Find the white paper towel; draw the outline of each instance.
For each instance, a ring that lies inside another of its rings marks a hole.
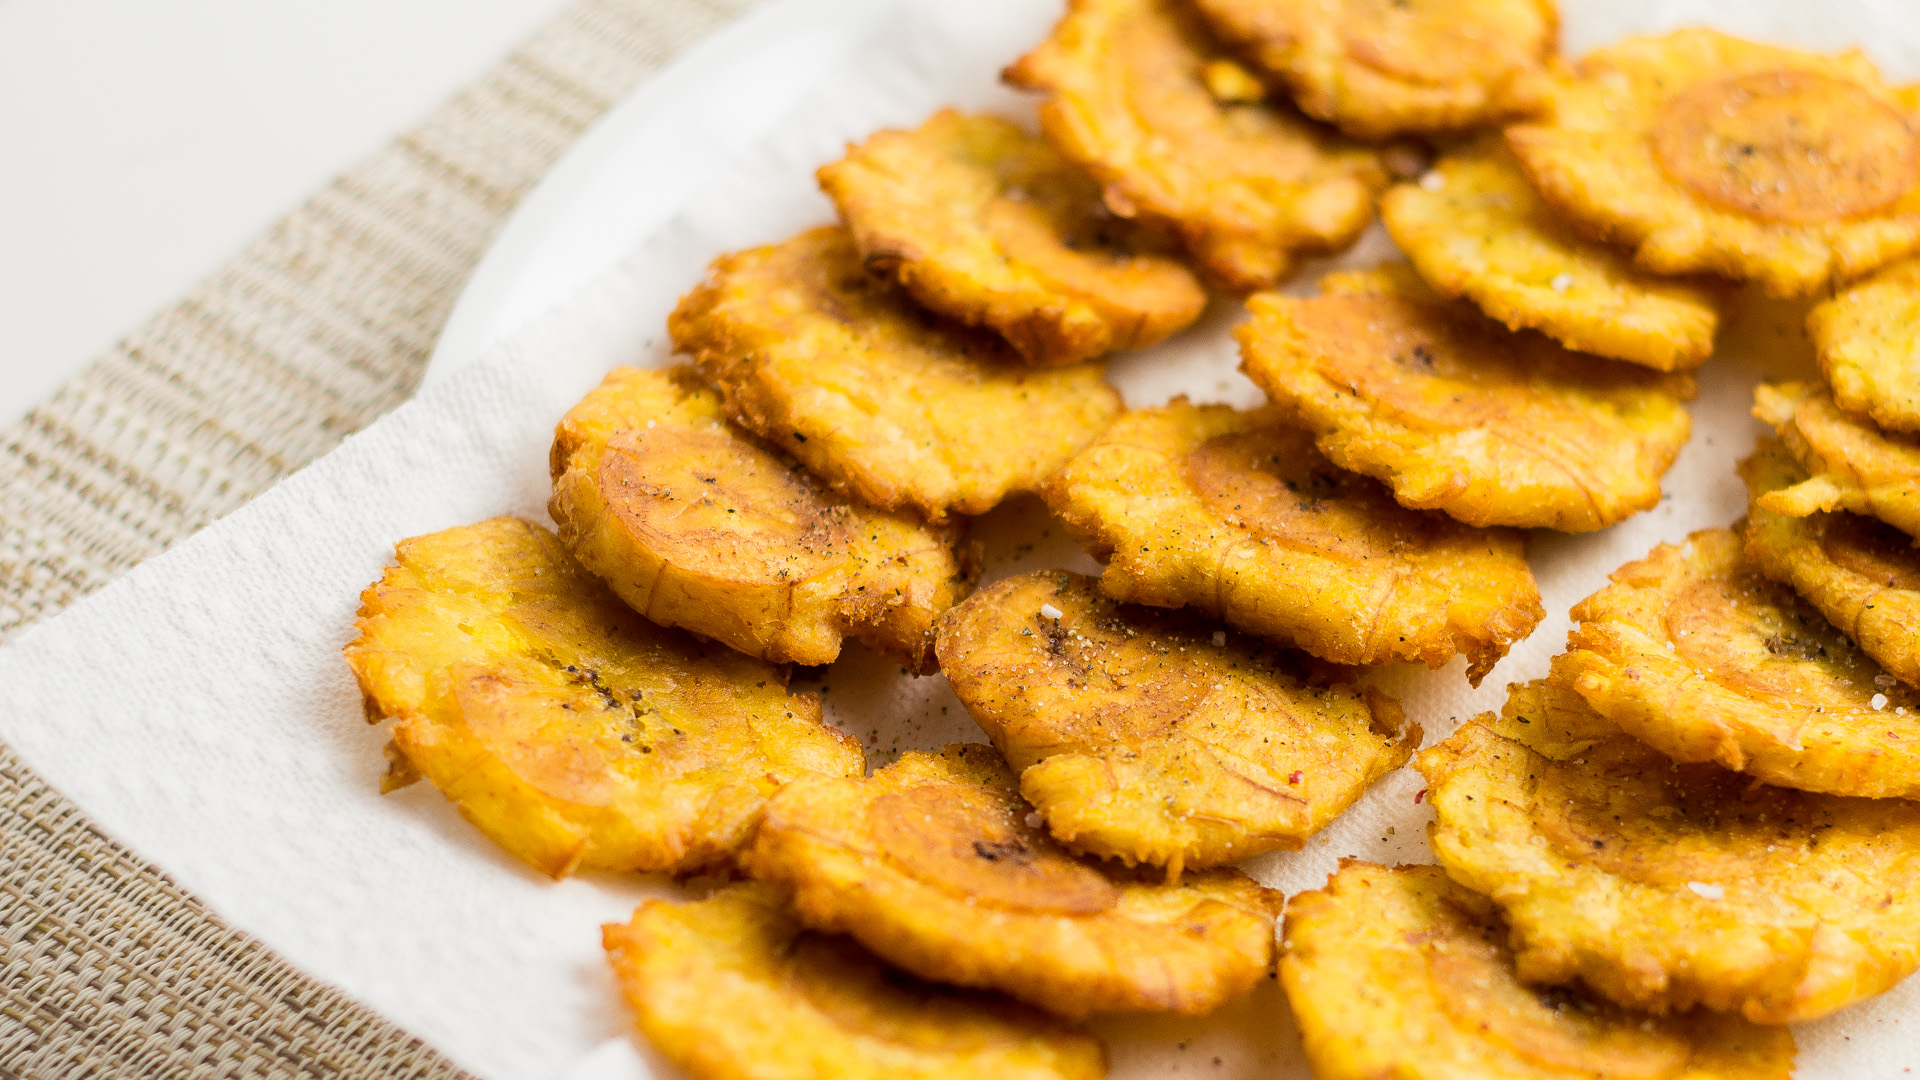
[[[509,511],[543,519],[552,423],[614,363],[664,363],[664,315],[719,252],[779,238],[831,217],[810,173],[876,126],[912,124],[949,102],[1029,118],[1031,105],[995,85],[997,70],[1042,36],[1057,10],[1028,0],[908,1],[857,61],[815,88],[765,87],[798,101],[793,117],[594,289],[244,508],[0,651],[1,737],[100,824],[243,929],[486,1077],[607,1079],[673,1074],[633,1038],[598,949],[598,923],[625,918],[638,898],[668,890],[655,880],[591,874],[556,885],[497,852],[424,783],[385,798],[376,794],[384,735],[368,729],[339,648],[349,640],[358,591],[379,575],[395,540]],[[1759,430],[1746,414],[1755,378],[1806,369],[1797,309],[1756,303],[1703,377],[1693,439],[1667,479],[1667,502],[1597,536],[1538,536],[1531,555],[1550,617],[1474,692],[1456,665],[1440,673],[1395,669],[1384,678],[1435,741],[1464,717],[1498,705],[1505,682],[1538,676],[1565,639],[1567,608],[1653,544],[1738,518],[1745,500],[1732,466]],[[1705,0],[1568,3],[1567,46],[1577,51],[1635,30],[1704,22],[1775,40],[1829,46],[1862,41],[1897,78],[1920,76],[1920,11],[1895,0],[1808,5]],[[1203,1022],[1139,1018],[1099,1025],[1115,1047],[1115,1076],[1306,1077],[1278,989],[1271,984]],[[856,649],[810,684],[824,693],[831,718],[866,741],[877,764],[901,749],[981,737],[939,678],[904,679],[891,664]],[[1342,854],[1384,861],[1428,861],[1417,775],[1393,774],[1304,851],[1255,859],[1249,869],[1287,892],[1318,886]],[[1920,980],[1798,1032],[1803,1077],[1898,1077],[1920,1067]],[[1132,405],[1156,404],[1177,393],[1247,405],[1258,400],[1226,335],[1239,307],[1226,303],[1174,342],[1116,362],[1113,377]],[[983,525],[996,575],[1036,565],[1094,567],[1030,499],[999,510]],[[1392,252],[1377,231],[1339,262],[1364,266]]]

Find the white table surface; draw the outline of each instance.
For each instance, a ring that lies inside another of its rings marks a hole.
[[[168,303],[331,178],[425,117],[434,107],[487,70],[567,3],[556,0],[0,0],[0,425],[10,423],[151,314]]]

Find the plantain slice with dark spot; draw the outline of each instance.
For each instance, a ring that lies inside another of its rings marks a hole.
[[[869,270],[894,278],[921,303],[943,315],[997,332],[1030,363],[1047,366],[1076,363],[1116,350],[1147,347],[1194,322],[1208,297],[1167,236],[1108,212],[1093,180],[1044,141],[997,117],[946,109],[915,130],[884,130],[849,148],[846,158],[818,170],[821,186],[836,202]]]
[[[607,956],[640,1028],[663,1054],[699,1080],[776,1080],[829,1076],[860,1080],[1097,1080],[1107,1072],[1106,1052],[1096,1038],[1039,1012],[997,996],[928,985],[889,970],[848,939],[806,932],[787,908],[779,890],[761,883],[740,883],[693,902],[647,901],[624,923],[602,927]]]
[[[1164,408],[1130,411],[1051,480],[1044,494],[1049,505],[1106,563],[1100,589],[1115,600],[1158,607],[1190,607],[1248,633],[1297,647],[1336,664],[1412,661],[1438,667],[1463,654],[1475,683],[1544,615],[1519,531],[1471,528],[1437,512],[1406,510],[1377,481],[1337,468],[1275,407],[1240,412],[1224,406],[1195,406],[1180,398]]]
[[[1451,879],[1498,904],[1509,923],[1518,975],[1529,984],[1564,984],[1577,978],[1619,1004],[1664,1015],[1700,1006],[1771,1025],[1811,1020],[1886,990],[1920,966],[1920,803],[1816,794],[1767,785],[1712,764],[1678,764],[1619,728],[1570,690],[1542,681],[1513,687],[1502,713],[1481,715],[1417,758],[1436,818],[1428,838]]]
[[[1037,814],[1019,795],[1017,778],[989,746],[953,744],[936,754],[910,752],[866,779],[828,779],[792,786],[768,812],[743,863],[752,876],[792,888],[795,911],[814,929],[849,933],[884,959],[922,978],[955,985],[1000,990],[1063,1016],[1146,1011],[1201,1015],[1248,989],[1271,970],[1278,896],[1232,867],[1187,874],[1179,883],[1157,883],[1074,858],[1047,835]]]
[[[1521,983],[1507,941],[1508,929],[1490,900],[1453,882],[1439,866],[1384,867],[1348,858],[1322,889],[1290,897],[1280,970],[1307,1055],[1319,1080],[1439,1080],[1461,1076],[1498,1080],[1564,1080],[1571,1077],[1646,1080],[1788,1080],[1796,1051],[1791,1031],[1712,1013],[1656,1018],[1623,1009],[1578,986],[1536,987]]]
[[[908,514],[876,510],[823,487],[792,461],[725,421],[718,395],[700,386],[690,370],[659,371],[619,368],[561,420],[551,456],[555,490],[549,505],[565,545],[636,610],[660,624],[680,626],[762,659],[816,666],[838,657],[844,637],[854,637],[920,671],[931,671],[933,619],[970,589],[975,570],[959,524],[929,525]]]
[[[1745,539],[1745,557],[1770,579],[1789,585],[1887,671],[1874,682],[1896,677],[1912,687],[1920,687],[1920,550],[1912,538],[1875,519],[1843,511],[1818,512],[1799,518],[1772,513],[1759,502],[1769,495],[1807,481],[1808,475],[1779,440],[1766,439],[1740,467],[1751,492]]]
[[[1842,795],[1920,798],[1920,693],[1892,678],[1819,611],[1745,561],[1743,536],[1717,528],[1696,533],[1681,545],[1660,545],[1645,558],[1616,570],[1611,584],[1571,609],[1580,625],[1570,636],[1568,652],[1554,661],[1552,678],[1624,730],[1678,761],[1716,763],[1771,784]]]
[[[857,741],[823,723],[817,697],[789,694],[785,670],[655,625],[635,614],[582,568],[549,531],[529,521],[503,517],[406,540],[396,545],[397,563],[362,594],[356,639],[344,650],[375,720],[392,719],[388,789],[424,775],[478,828],[508,852],[556,878],[581,869],[693,872],[727,867],[751,831],[769,794],[803,775],[857,776],[865,766]]]
[[[1420,727],[1405,723],[1398,701],[1358,681],[1356,670],[1336,668],[1176,612],[1119,604],[1099,594],[1095,580],[1063,571],[1043,571],[999,581],[944,615],[936,642],[942,670],[959,698],[1020,775],[1021,793],[1040,811],[1054,837],[1082,853],[1162,866],[1176,879],[1184,869],[1220,865],[1271,850],[1298,848],[1360,796],[1371,782],[1405,762],[1420,740]]]
[[[811,229],[781,243],[725,255],[714,262],[705,281],[682,298],[668,321],[675,348],[693,355],[706,379],[723,393],[727,417],[802,462],[825,482],[877,508],[914,510],[930,519],[985,512],[1011,495],[1032,490],[1098,433],[1122,407],[1099,361],[1040,369],[1028,364],[998,336],[929,314],[898,286],[870,273],[850,231],[840,226]]]

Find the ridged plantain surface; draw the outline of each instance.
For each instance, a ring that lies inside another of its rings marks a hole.
[[[768,811],[744,864],[752,876],[790,888],[801,920],[817,930],[848,933],[886,960],[922,978],[955,985],[999,990],[1068,1018],[1113,1012],[1169,1012],[1200,1016],[1247,989],[1270,972],[1279,896],[1232,867],[1195,872],[1176,883],[1153,882],[1075,859],[1048,837],[1032,807],[1020,798],[1016,776],[993,747],[958,743],[934,754],[911,752],[865,779],[827,779],[793,786]]]
[[[1912,538],[1874,519],[1844,511],[1818,512],[1801,518],[1774,514],[1759,503],[1766,495],[1807,481],[1807,474],[1778,440],[1768,439],[1740,466],[1750,494],[1744,553],[1749,562],[1769,578],[1789,585],[1888,673],[1874,681],[1896,677],[1914,688],[1920,685],[1920,554]]]
[[[1321,281],[1323,295],[1305,300],[1268,292],[1249,299],[1250,320],[1237,328],[1245,371],[1287,414],[1316,435],[1317,448],[1337,465],[1382,480],[1404,507],[1444,512],[1472,526],[1547,527],[1568,532],[1594,532],[1660,503],[1660,480],[1688,438],[1692,422],[1682,402],[1695,394],[1694,378],[1568,352],[1541,335],[1508,331],[1467,304],[1438,297],[1405,266],[1397,263],[1368,272],[1333,274]]]
[[[1538,330],[1571,350],[1627,361],[1662,371],[1687,370],[1702,364],[1713,350],[1726,290],[1704,280],[1667,278],[1636,268],[1629,252],[1579,235],[1546,205],[1518,167],[1500,134],[1494,132],[1445,151],[1419,181],[1397,184],[1381,199],[1382,220],[1391,236],[1429,286],[1447,297],[1464,297],[1511,330]]]
[[[1074,0],[1046,42],[1008,68],[1004,77],[1016,86],[1050,95],[1040,110],[1042,129],[1052,144],[1101,183],[1106,203],[1117,214],[1165,226],[1181,236],[1196,266],[1225,288],[1243,292],[1274,285],[1290,272],[1299,254],[1340,250],[1350,245],[1373,218],[1375,196],[1389,180],[1379,152],[1308,120],[1285,103],[1269,100],[1259,81],[1239,66],[1190,9],[1175,0]]]
[[[1890,988],[1920,965],[1920,804],[1896,799],[1845,798],[1772,787],[1710,764],[1676,764],[1597,713],[1573,691],[1540,682],[1513,687],[1501,715],[1482,715],[1414,760],[1430,784],[1432,846],[1452,880],[1491,899],[1507,917],[1519,977],[1530,984],[1563,984],[1577,978],[1619,1004],[1663,1014],[1700,1006],[1770,1025],[1811,1020]]]
[[[1786,448],[1810,474],[1806,481],[1765,495],[1762,505],[1774,513],[1798,517],[1821,511],[1841,509],[1878,518],[1913,536],[1920,537],[1920,435],[1883,432],[1870,422],[1840,410],[1826,389],[1810,383],[1761,384],[1755,391],[1754,417],[1773,425]]]
[[[1194,322],[1206,305],[1207,294],[1166,236],[1106,211],[1094,180],[1044,141],[997,117],[946,109],[917,129],[878,131],[817,173],[822,187],[836,202],[869,270],[897,279],[914,298],[935,312],[1000,333],[1028,362],[1045,366],[1077,363],[1116,350],[1147,347]]]
[[[628,604],[658,624],[680,626],[762,659],[816,666],[836,659],[845,637],[854,637],[920,671],[932,670],[932,620],[970,589],[975,569],[959,524],[929,526],[910,514],[876,510],[823,487],[791,460],[724,420],[719,395],[701,386],[691,371],[618,368],[560,421],[551,456],[554,493],[548,505],[564,544]]]
[[[936,644],[942,669],[955,693],[1020,775],[1021,794],[1044,816],[1052,836],[1082,853],[1166,867],[1169,874],[1233,862],[1270,850],[1297,849],[1359,797],[1374,780],[1405,763],[1420,740],[1420,727],[1406,723],[1397,700],[1359,681],[1356,670],[1335,668],[1177,612],[1118,604],[1100,594],[1095,580],[1065,571],[1043,571],[1002,580],[977,593],[943,617]]]
[[[789,694],[784,670],[650,623],[624,605],[572,559],[551,532],[529,521],[503,517],[405,540],[396,545],[397,562],[363,593],[355,640],[344,651],[366,697],[369,720],[392,720],[388,791],[425,775],[480,830],[510,853],[555,878],[582,869],[684,873],[727,867],[750,834],[767,798],[783,784],[804,775],[859,776],[865,764],[856,740],[823,724],[817,697]]]
[[[1646,557],[1615,570],[1611,584],[1574,606],[1568,653],[1554,660],[1553,680],[1578,693],[1599,713],[1677,761],[1715,763],[1772,784],[1812,791],[1877,798],[1920,797],[1920,694],[1894,680],[1814,607],[1746,562],[1744,537],[1736,531],[1717,529],[1697,532],[1681,545],[1659,545]]]
[[[811,1080],[827,1076],[857,1080],[1097,1080],[1107,1072],[1105,1050],[1095,1038],[1046,1015],[996,996],[935,987],[901,976],[846,939],[806,932],[788,909],[778,889],[759,883],[740,883],[693,902],[647,901],[624,923],[602,927],[608,959],[641,1030],[664,1055],[699,1080]]]
[[[1316,450],[1310,434],[1289,426],[1283,414],[1273,407],[1243,412],[1223,406],[1195,406],[1181,399],[1164,408],[1129,412],[1049,482],[1046,501],[1106,564],[1100,589],[1115,600],[1158,607],[1191,607],[1248,633],[1297,647],[1333,663],[1360,664],[1412,661],[1438,667],[1463,654],[1475,683],[1544,616],[1525,556],[1523,533],[1472,528],[1438,513],[1404,509],[1376,481],[1336,468]]]
[[[1639,266],[1659,274],[1709,274],[1762,284],[1774,296],[1809,296],[1832,282],[1852,279],[1920,249],[1920,128],[1915,91],[1890,87],[1864,53],[1821,54],[1750,42],[1704,28],[1687,28],[1657,37],[1637,37],[1594,51],[1579,62],[1574,77],[1556,80],[1545,115],[1507,129],[1509,143],[1542,198],[1590,236],[1632,248]]]
[[[723,392],[727,417],[788,453],[835,487],[877,508],[914,510],[931,519],[985,512],[1013,493],[1030,491],[1103,428],[1122,406],[1098,362],[1035,370],[996,335],[930,316],[896,286],[869,273],[850,231],[824,226],[778,244],[725,255],[713,264],[705,281],[682,299],[668,321],[675,347],[695,357],[705,377]]]
[[[1348,859],[1321,889],[1290,897],[1280,973],[1317,1080],[1449,1080],[1460,1077],[1493,1080],[1788,1080],[1796,1048],[1790,1031],[1708,1013],[1657,1019],[1622,1009],[1576,986],[1538,988],[1520,982],[1499,913],[1487,899],[1449,880],[1442,868],[1426,866],[1385,867]]]

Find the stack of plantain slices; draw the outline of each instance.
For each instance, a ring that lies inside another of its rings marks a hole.
[[[679,367],[613,370],[555,429],[549,528],[506,517],[406,540],[363,601],[349,658],[374,722],[391,721],[387,790],[425,777],[504,850],[556,879],[581,869],[665,873],[707,892],[645,904],[603,941],[642,1032],[701,1080],[814,1076],[1100,1078],[1108,1052],[1083,1022],[1106,1013],[1204,1016],[1278,973],[1317,1077],[1786,1078],[1796,1049],[1785,1026],[1881,992],[1920,966],[1920,388],[1908,333],[1920,301],[1920,92],[1891,87],[1861,54],[1817,55],[1690,29],[1562,60],[1552,0],[1069,0],[1065,18],[1003,77],[1041,95],[1036,126],[947,109],[912,130],[877,131],[816,174],[841,220],[717,259],[668,319]],[[1744,524],[1657,548],[1572,612],[1581,625],[1551,671],[1432,747],[1365,666],[1455,663],[1474,686],[1546,616],[1526,557],[1527,529],[1596,532],[1653,506],[1692,425],[1685,404],[1741,283],[1787,298],[1836,288],[1809,321],[1827,383],[1761,386],[1754,412],[1777,430],[1743,466],[1753,503]],[[877,771],[788,674],[837,660],[850,639],[917,675],[941,674],[989,741],[906,752]],[[1323,888],[1284,900],[1234,864],[1299,847],[1409,760],[1430,783],[1436,868],[1344,863]],[[1180,334],[1212,303],[1242,302],[1241,368],[1270,400],[1254,410],[1176,400],[1128,410],[1106,378],[1108,357]],[[986,583],[969,522],[1019,495],[1038,496],[1103,566],[1097,577],[1046,569]],[[1348,248],[1378,215],[1408,261],[1320,277],[1314,297],[1281,291],[1305,260]]]

